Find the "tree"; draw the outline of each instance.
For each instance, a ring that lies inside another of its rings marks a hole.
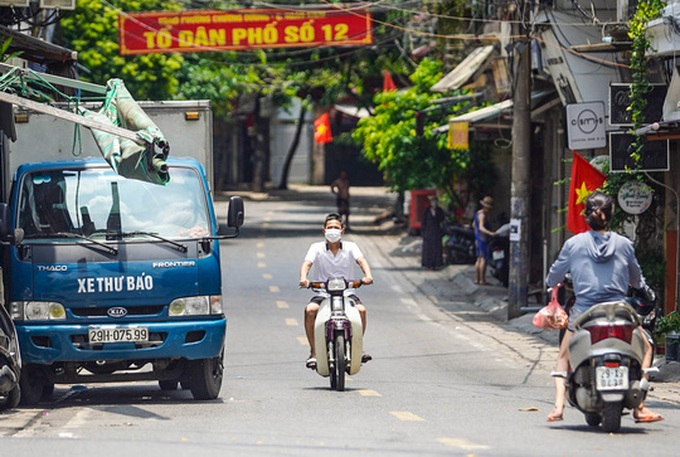
[[[361,119],[353,135],[354,139],[362,144],[365,157],[376,164],[383,173],[385,179],[395,191],[402,192],[408,190],[434,186],[443,191],[454,204],[461,207],[465,203],[457,193],[455,184],[461,180],[476,180],[467,171],[471,169],[472,159],[469,150],[448,149],[446,143],[447,137],[434,131],[448,116],[457,112],[467,106],[469,102],[461,102],[454,105],[437,105],[432,102],[441,96],[428,90],[441,78],[441,63],[431,59],[424,59],[410,78],[414,86],[406,90],[381,93],[375,96],[375,114],[368,118]],[[490,165],[485,173],[476,173],[486,177],[493,176]],[[417,124],[422,121],[422,134]]]
[[[228,118],[243,96],[270,97],[276,107],[286,109],[293,98],[302,93],[319,95],[301,97],[307,108],[315,106],[329,106],[350,96],[359,106],[370,108],[374,94],[381,87],[383,70],[388,69],[398,78],[412,70],[412,62],[404,56],[401,40],[404,32],[398,25],[405,24],[417,11],[390,9],[373,14],[377,19],[373,29],[374,46],[284,49],[186,54],[151,54],[136,56],[119,56],[117,15],[121,12],[183,9],[186,3],[172,0],[79,0],[75,11],[65,16],[61,23],[65,45],[79,52],[79,59],[85,70],[84,79],[101,84],[112,78],[121,78],[136,99],[211,99],[215,117]],[[244,8],[239,2],[200,2],[200,8]],[[268,154],[258,150],[253,154],[257,161],[263,160]],[[289,161],[295,152],[295,139],[289,151]],[[285,187],[288,178],[283,176],[279,184]],[[264,176],[257,176],[258,183],[264,181]],[[303,126],[299,122],[297,139]]]
[[[134,56],[119,56],[117,16],[120,12],[162,10],[181,10],[183,6],[180,2],[169,0],[78,0],[76,9],[62,19],[60,23],[64,45],[77,51],[80,63],[84,69],[81,79],[98,84],[105,84],[110,78],[119,78],[125,81],[126,86],[134,97],[139,100],[147,99],[156,100],[173,98],[180,88],[176,73],[183,65],[183,56],[179,54],[153,54]]]

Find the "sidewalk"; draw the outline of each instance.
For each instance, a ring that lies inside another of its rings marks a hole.
[[[459,301],[462,297],[485,313],[506,335],[494,337],[519,352],[529,347],[543,356],[539,359],[530,354],[525,354],[527,359],[547,372],[551,371],[557,356],[558,340],[558,331],[538,329],[532,323],[533,311],[511,320],[507,320],[508,290],[492,277],[486,278],[492,285],[480,286],[473,283],[475,274],[473,265],[449,265],[437,271],[420,270],[420,238],[404,235],[384,235],[382,242],[396,264],[401,265],[404,273],[420,279],[412,282],[419,284],[421,293],[443,309],[460,317],[467,313],[456,313],[446,304]],[[654,361],[660,372],[650,375],[652,390],[648,397],[680,404],[680,362],[666,362],[662,355]],[[517,333],[524,335],[531,342],[521,341],[526,338],[518,338]]]
[[[353,213],[352,219],[357,235],[370,234],[370,239],[393,265],[406,276],[433,305],[452,318],[460,319],[471,325],[483,323],[487,329],[492,327],[493,338],[503,343],[524,359],[548,373],[552,370],[557,356],[558,342],[558,332],[534,327],[531,321],[534,313],[530,312],[512,320],[507,321],[508,289],[503,287],[491,275],[487,275],[491,285],[481,286],[474,284],[474,267],[470,265],[449,265],[437,271],[425,270],[420,266],[421,238],[406,234],[405,227],[395,225],[390,218],[382,218],[392,207],[395,197],[383,188],[365,188],[352,188]],[[311,186],[291,185],[288,190],[270,190],[262,193],[242,192],[227,193],[216,196],[216,200],[223,200],[231,194],[238,194],[252,201],[268,200],[309,201],[313,200],[333,206],[334,200],[327,186]],[[668,362],[661,356],[654,361],[660,372],[651,375],[651,398],[680,404],[680,362]]]

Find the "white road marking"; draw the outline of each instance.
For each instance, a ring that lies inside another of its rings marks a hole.
[[[285,322],[287,326],[299,326],[298,322],[296,319],[292,318],[287,318],[286,317]]]
[[[398,419],[402,421],[424,421],[426,420],[422,418],[411,412],[407,411],[391,411],[390,414]]]
[[[362,389],[357,391],[358,394],[362,396],[371,397],[382,397],[382,395],[377,392],[377,391],[369,389]]]
[[[281,291],[280,290],[278,286],[272,286],[274,285],[270,286],[269,287],[269,291],[273,293],[277,293]]]
[[[285,301],[281,300],[277,300],[276,303],[277,308],[282,309],[288,309],[290,308],[289,304]]]
[[[258,262],[257,265],[258,268],[266,268],[267,266],[268,265],[264,262]]]
[[[478,450],[485,450],[490,449],[490,446],[478,444],[473,443],[468,440],[461,438],[440,438],[436,441],[447,446],[462,449],[467,451]]]
[[[301,345],[303,345],[307,346],[308,345],[308,341],[306,337],[304,336],[300,336],[296,338]]]
[[[266,280],[270,280],[274,277],[269,273],[263,273],[262,277],[264,277],[262,278]]]

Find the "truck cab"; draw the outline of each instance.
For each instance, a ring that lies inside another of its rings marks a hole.
[[[32,405],[51,394],[55,384],[157,380],[162,389],[189,388],[196,399],[213,399],[218,397],[222,382],[227,319],[223,309],[219,240],[236,236],[243,221],[243,201],[233,196],[228,207],[227,230],[219,228],[203,167],[196,159],[167,159],[171,180],[164,186],[119,176],[103,159],[85,159],[20,165],[14,175],[8,202],[0,204],[0,235],[3,241],[3,270],[7,306],[16,326],[23,362],[21,378],[22,403]]]

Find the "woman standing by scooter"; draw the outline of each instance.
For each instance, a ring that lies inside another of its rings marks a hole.
[[[610,196],[600,192],[594,192],[585,200],[585,212],[586,220],[591,230],[578,234],[566,241],[557,259],[551,267],[546,280],[548,287],[554,287],[564,280],[566,274],[571,273],[574,292],[576,299],[569,317],[569,326],[560,345],[558,360],[554,371],[556,394],[554,408],[546,419],[550,422],[563,420],[566,390],[565,381],[569,367],[569,343],[574,333],[573,322],[583,313],[591,307],[598,303],[625,299],[629,287],[642,288],[645,283],[634,250],[633,243],[628,239],[609,230],[614,212],[614,202]],[[632,413],[637,422],[652,422],[662,420],[662,416],[651,411],[642,404]],[[650,368],[652,361],[652,345],[645,340],[645,353],[641,368]]]

